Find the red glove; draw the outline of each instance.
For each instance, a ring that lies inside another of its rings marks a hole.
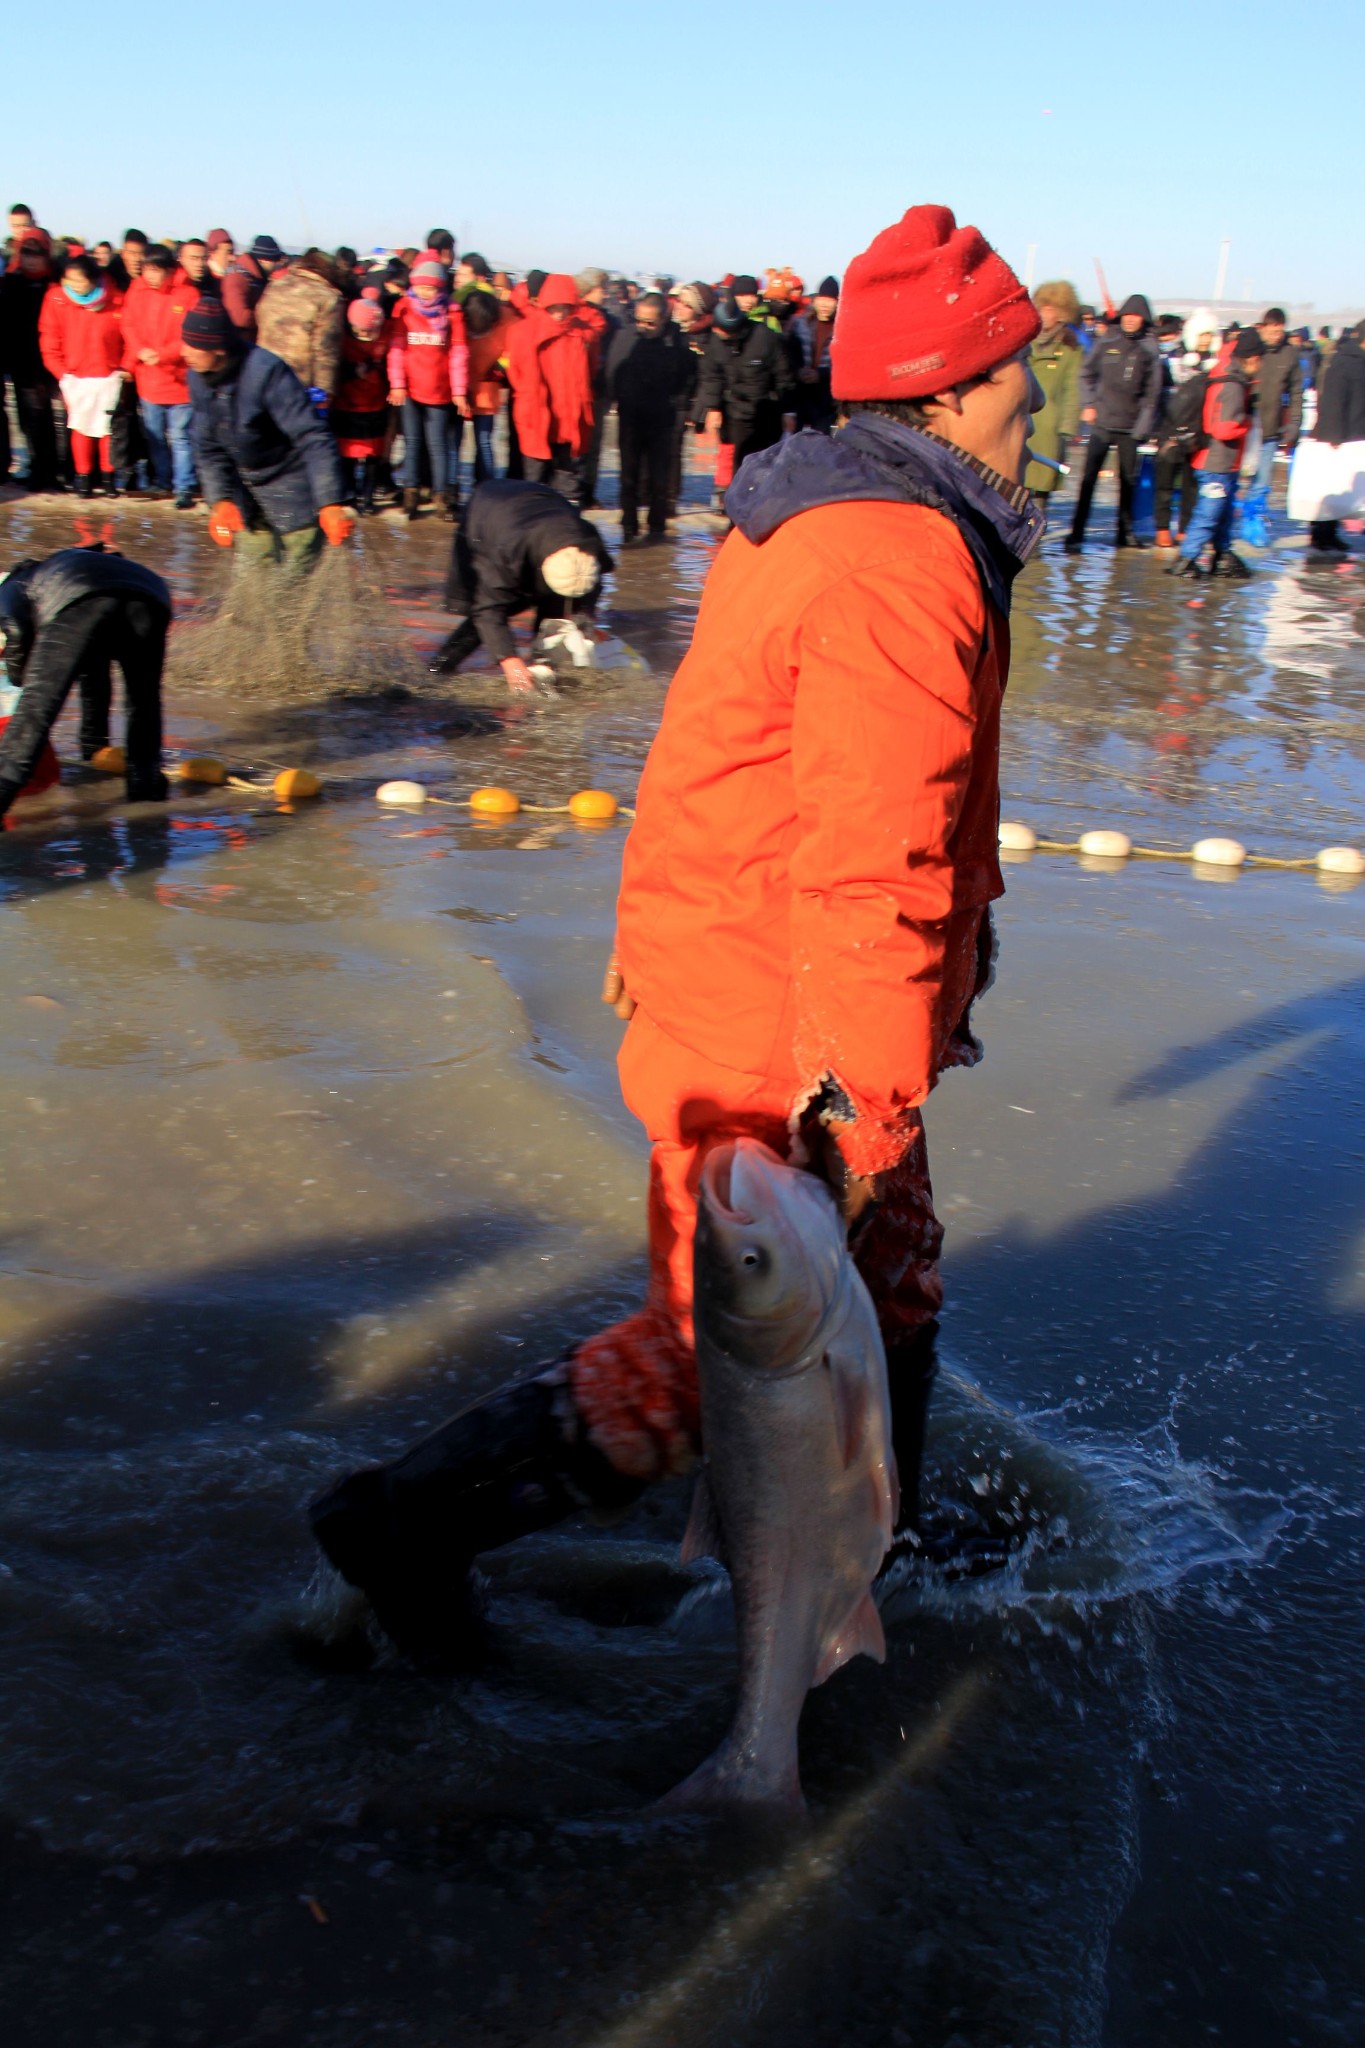
[[[321,508],[318,516],[319,524],[328,542],[334,546],[341,545],[352,536],[356,522],[355,513],[349,506],[329,505]]]
[[[225,500],[217,502],[211,509],[209,525],[210,536],[217,545],[231,547],[235,533],[245,531],[245,521],[239,508],[232,500]]]

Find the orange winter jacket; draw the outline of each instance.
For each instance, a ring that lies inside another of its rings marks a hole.
[[[648,1016],[679,1045],[738,1073],[781,1078],[796,1103],[831,1078],[852,1102],[857,1120],[839,1139],[852,1170],[872,1173],[895,1163],[905,1146],[906,1110],[924,1101],[943,1067],[975,1058],[965,1019],[984,969],[983,918],[1003,887],[997,854],[1000,711],[1008,664],[1008,625],[986,598],[969,549],[952,520],[924,504],[861,501],[813,505],[756,545],[733,531],[709,575],[690,651],[676,675],[643,778],[624,865],[617,936],[626,984]]]

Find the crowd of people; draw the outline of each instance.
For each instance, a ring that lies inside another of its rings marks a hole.
[[[433,228],[424,248],[382,253],[363,263],[350,247],[290,256],[267,234],[240,250],[226,229],[172,243],[129,229],[119,246],[52,237],[22,204],[11,207],[0,289],[0,374],[11,389],[30,490],[167,496],[187,510],[203,486],[194,446],[186,318],[209,300],[221,309],[231,347],[263,349],[289,366],[333,439],[344,470],[344,499],[362,515],[393,502],[415,519],[427,503],[453,521],[459,512],[461,448],[469,426],[475,482],[495,476],[494,423],[506,412],[506,476],[555,484],[587,511],[594,505],[604,419],[614,406],[619,416],[623,539],[657,537],[678,502],[685,430],[709,426],[724,444],[718,489],[743,457],[797,424],[832,426],[828,350],[839,286],[829,277],[810,300],[792,272],[726,278],[723,286],[614,278],[601,268],[510,276]],[[0,445],[0,479],[14,480],[8,421]]]
[[[715,509],[740,462],[801,426],[831,431],[830,348],[840,284],[830,275],[811,293],[789,268],[685,282],[614,277],[600,267],[512,276],[434,228],[423,245],[360,258],[350,246],[289,256],[269,234],[240,249],[227,229],[160,243],[131,228],[118,246],[50,236],[26,205],[13,206],[0,283],[0,377],[11,387],[30,489],[168,496],[187,510],[207,484],[196,448],[184,320],[206,301],[219,308],[229,356],[255,346],[289,367],[334,445],[341,472],[336,498],[362,516],[386,505],[457,519],[466,425],[475,483],[495,477],[494,423],[506,413],[505,476],[551,484],[585,511],[594,509],[604,421],[617,411],[623,545],[661,538],[678,505],[688,430],[717,442]],[[1117,545],[1145,545],[1132,514],[1143,448],[1154,454],[1156,545],[1179,550],[1178,568],[1246,570],[1229,546],[1237,480],[1246,465],[1251,494],[1264,504],[1277,454],[1290,455],[1303,428],[1305,392],[1317,394],[1317,435],[1338,442],[1365,437],[1365,361],[1360,332],[1292,331],[1277,307],[1250,329],[1221,326],[1213,310],[1157,318],[1141,294],[1115,308],[1084,305],[1064,280],[1033,292],[1043,324],[1031,360],[1048,402],[1036,424],[1029,487],[1046,495],[1062,480],[1072,442],[1085,441],[1068,549],[1083,546],[1096,482],[1110,460],[1118,473]],[[1336,522],[1316,521],[1311,540],[1321,551],[1341,549]],[[0,406],[0,479],[11,479],[11,432]]]

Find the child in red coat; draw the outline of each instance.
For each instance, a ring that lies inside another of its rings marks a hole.
[[[450,302],[448,273],[436,253],[428,251],[411,269],[409,289],[395,306],[389,352],[390,404],[402,408],[405,451],[403,470],[404,505],[408,518],[416,517],[421,481],[421,452],[424,444],[429,458],[433,498],[444,500],[444,516],[454,522],[458,511],[458,471],[449,474],[450,417],[453,404],[462,418],[469,412],[466,394],[468,353],[462,315]]]
[[[65,408],[78,496],[92,496],[96,464],[110,496],[117,495],[110,438],[112,416],[120,398],[125,375],[122,367],[124,348],[120,319],[121,296],[87,255],[69,258],[61,282],[49,287],[39,319],[39,344],[45,368],[58,381]]]
[[[390,325],[375,287],[369,287],[347,307],[347,331],[343,339],[341,374],[329,417],[342,459],[353,465],[356,510],[364,515],[373,514],[377,469],[386,444],[392,420],[387,359],[391,342]]]

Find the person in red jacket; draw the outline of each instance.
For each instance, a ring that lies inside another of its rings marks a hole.
[[[122,307],[123,363],[135,382],[153,475],[152,495],[164,498],[174,493],[177,509],[188,509],[194,503],[195,471],[190,438],[191,405],[181,338],[184,317],[198,302],[200,293],[176,267],[170,250],[160,243],[148,246],[140,273],[130,285]]]
[[[695,1189],[711,1148],[744,1133],[827,1178],[844,1207],[851,1252],[875,1300],[886,1346],[905,1545],[918,1547],[917,1486],[942,1285],[921,1107],[943,1070],[979,1059],[969,1013],[992,968],[991,901],[1004,892],[997,853],[999,736],[1012,580],[1041,537],[1046,515],[1023,485],[1030,417],[1045,401],[1027,360],[1040,320],[1022,283],[978,233],[940,206],[918,206],[881,234],[847,270],[832,346],[832,386],[845,420],[832,437],[807,430],[748,458],[727,495],[733,529],[710,571],[689,653],[675,676],[640,788],[618,904],[619,951],[604,992],[630,1020],[619,1060],[623,1094],[652,1139],[649,1198],[650,1284],[642,1309],[441,1427],[403,1457],[351,1475],[313,1505],[314,1534],[397,1642],[435,1659],[467,1652],[477,1611],[459,1569],[479,1553],[591,1503],[605,1508],[692,1460],[700,1438],[691,1306]]]
[[[343,460],[353,466],[356,511],[364,515],[373,514],[378,465],[385,448],[393,415],[389,405],[388,355],[390,344],[389,322],[379,298],[378,286],[368,286],[348,306],[340,376],[328,419]]]
[[[513,411],[528,480],[551,485],[573,500],[579,498],[581,461],[591,441],[595,412],[593,388],[597,365],[598,335],[580,312],[574,280],[566,274],[545,275],[525,316],[509,338],[508,372],[513,394]]]
[[[420,498],[422,446],[426,446],[433,498],[443,501],[443,516],[453,522],[459,513],[458,470],[450,474],[450,416],[453,405],[462,419],[469,411],[466,393],[468,353],[462,314],[452,303],[448,269],[437,253],[429,250],[411,269],[409,287],[394,307],[388,361],[391,405],[402,409],[405,450],[402,479],[405,512],[410,520],[416,517]]]
[[[81,255],[68,259],[61,281],[48,288],[40,317],[39,338],[44,365],[58,383],[65,408],[77,495],[92,496],[97,466],[109,496],[117,496],[111,440],[112,417],[120,399],[125,377],[120,317],[121,301],[115,287],[102,277],[92,257]]]
[[[1231,549],[1232,526],[1243,452],[1255,411],[1256,381],[1267,347],[1258,330],[1251,328],[1224,344],[1207,382],[1202,419],[1206,444],[1192,459],[1199,476],[1198,497],[1181,541],[1180,554],[1168,573],[1197,578],[1204,574],[1224,573],[1247,580],[1252,574],[1245,561]],[[1205,546],[1211,546],[1211,560],[1206,570],[1202,559]]]

